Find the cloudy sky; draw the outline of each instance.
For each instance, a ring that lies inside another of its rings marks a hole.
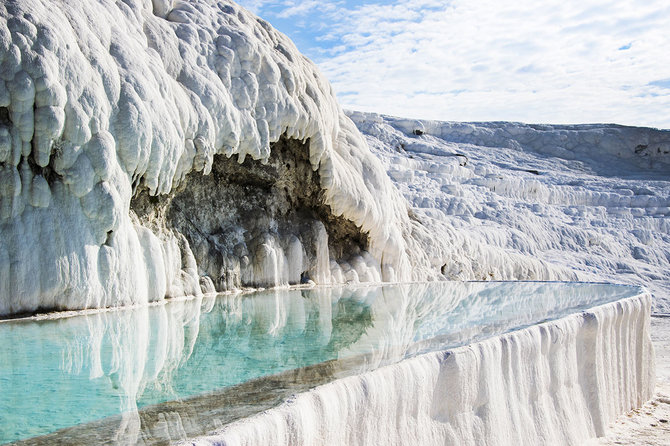
[[[505,120],[538,123],[579,123],[602,122],[670,128],[670,0],[451,0],[356,1],[344,0],[237,0],[243,5],[265,19],[293,39],[300,50],[314,61],[332,83],[344,108],[409,117],[465,121]]]

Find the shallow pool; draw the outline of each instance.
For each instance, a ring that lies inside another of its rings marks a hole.
[[[168,302],[164,304],[43,320],[17,320],[0,322],[0,443],[26,439],[33,443],[86,443],[121,439],[148,443],[204,433],[224,423],[276,405],[292,394],[338,378],[371,370],[424,352],[458,346],[640,293],[639,287],[602,284],[509,282],[442,283],[350,288],[318,288],[306,290],[275,290],[243,295],[226,295]]]

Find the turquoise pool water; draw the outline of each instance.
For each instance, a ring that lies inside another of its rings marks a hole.
[[[319,288],[307,290],[273,290],[244,295],[226,295],[168,302],[164,304],[44,320],[20,320],[0,322],[0,444],[29,438],[123,413],[137,413],[138,409],[168,401],[181,401],[260,378],[333,360],[358,358],[328,379],[364,372],[427,351],[457,346],[640,293],[640,288],[602,284],[568,283],[495,282],[491,283],[432,283],[353,288]]]

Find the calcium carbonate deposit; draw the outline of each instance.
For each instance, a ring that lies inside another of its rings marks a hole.
[[[654,366],[649,334],[649,312],[670,313],[670,131],[612,125],[553,126],[512,123],[459,123],[424,121],[342,111],[328,82],[282,33],[230,1],[190,0],[13,0],[0,3],[0,316],[142,304],[218,291],[297,285],[455,280],[589,280],[645,285],[649,291],[578,314],[450,351],[433,351],[371,372],[348,377],[301,394],[274,409],[192,441],[208,444],[445,444],[575,443],[604,432],[615,416],[640,405],[653,394]],[[126,384],[132,410],[145,373],[117,354],[108,373],[115,386]],[[147,325],[141,322],[136,330],[121,330],[140,364],[150,363],[137,340],[147,343]],[[177,323],[179,337],[156,336],[158,346],[181,345],[183,326]],[[149,358],[175,367],[177,356]],[[103,376],[101,363],[93,362],[91,377]],[[189,439],[184,428],[179,432],[169,439]],[[147,377],[164,365],[147,366]]]
[[[421,277],[421,272],[412,273],[406,243],[409,224],[406,205],[350,120],[342,113],[326,80],[285,36],[231,2],[99,1],[91,8],[76,0],[54,3],[11,1],[0,6],[0,238],[0,314],[49,309],[100,307],[158,300],[162,298],[244,286],[272,286],[311,280],[320,284],[348,280],[395,281]]]
[[[582,444],[588,437],[602,436],[618,414],[639,406],[652,396],[654,384],[653,352],[649,336],[650,295],[645,294],[596,307],[586,312],[499,336],[461,348],[426,354],[367,373],[341,379],[299,394],[278,407],[230,424],[211,435],[189,440],[179,444],[243,446],[255,445],[407,445],[562,445]]]
[[[0,258],[0,314],[112,306],[242,287],[265,287],[310,282],[318,284],[447,279],[528,279],[623,278],[629,282],[668,283],[668,161],[669,132],[609,126],[543,127],[508,124],[477,125],[422,122],[352,114],[367,140],[339,107],[329,84],[293,44],[268,24],[229,1],[98,1],[85,7],[77,0],[49,3],[17,0],[0,5]]]
[[[610,125],[553,126],[512,123],[464,123],[421,121],[352,112],[350,116],[365,135],[370,146],[384,164],[395,185],[409,202],[412,218],[421,232],[424,246],[434,268],[440,267],[446,279],[541,279],[552,278],[608,281],[641,284],[649,288],[655,296],[655,311],[670,313],[670,148],[670,131]]]

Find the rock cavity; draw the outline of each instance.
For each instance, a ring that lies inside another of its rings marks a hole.
[[[130,206],[141,224],[158,234],[176,233],[184,236],[191,248],[200,276],[210,277],[217,291],[246,287],[268,287],[297,284],[313,281],[319,284],[367,281],[381,281],[379,263],[367,252],[368,236],[352,222],[340,216],[336,216],[325,202],[319,171],[313,169],[309,161],[309,140],[301,141],[283,136],[271,146],[271,155],[265,163],[247,158],[241,163],[224,155],[215,155],[210,174],[205,176],[195,173],[187,175],[178,188],[165,195],[151,196],[148,188],[141,184],[136,189]]]

